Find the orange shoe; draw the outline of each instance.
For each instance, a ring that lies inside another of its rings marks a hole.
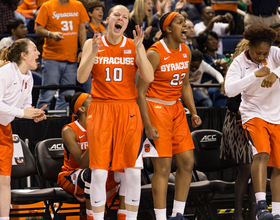
[[[117,220],[125,220],[126,219],[126,215],[124,214],[119,214],[121,213],[117,214]]]
[[[93,216],[91,215],[87,215],[87,220],[94,220]]]

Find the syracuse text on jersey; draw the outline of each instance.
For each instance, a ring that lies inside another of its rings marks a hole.
[[[130,65],[135,65],[134,61],[134,57],[100,57],[96,56],[94,64],[113,64]]]
[[[161,71],[164,72],[169,71],[167,72],[171,71],[175,71],[178,70],[187,69],[188,67],[188,65],[189,61],[185,61],[183,62],[173,63],[165,64],[161,65]]]

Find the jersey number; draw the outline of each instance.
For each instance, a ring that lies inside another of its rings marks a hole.
[[[68,30],[72,31],[73,29],[73,22],[71,21],[61,21],[61,25],[62,25],[64,26],[60,29],[63,31],[70,31]]]
[[[123,72],[122,68],[116,67],[114,68],[113,69],[113,81],[117,82],[121,82],[123,78]],[[112,81],[111,80],[110,67],[108,67],[104,70],[106,70],[106,77],[105,81],[108,82]]]
[[[181,78],[179,73],[175,73],[173,76],[173,78],[170,82],[170,85],[175,86],[181,85],[183,82],[184,77],[185,79],[186,73],[182,72],[184,73],[181,73]]]

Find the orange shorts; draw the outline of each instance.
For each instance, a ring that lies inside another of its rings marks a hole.
[[[115,171],[130,167],[142,167],[142,150],[141,146],[142,124],[139,108],[135,100],[131,101],[109,100],[92,100],[88,110],[87,119],[87,135],[89,146],[90,168],[103,169],[108,170],[110,166],[112,171]]]
[[[70,171],[64,171],[59,173],[57,182],[60,187],[64,190],[74,195],[80,202],[84,202],[85,200],[84,193],[84,189],[79,186],[78,183],[78,177],[82,169],[76,169],[78,170]],[[117,193],[119,186],[120,183],[117,183],[114,178],[114,172],[109,170],[106,185],[107,198],[107,202],[111,202],[114,197]]]
[[[278,124],[274,124],[267,122],[262,119],[258,118],[252,118],[243,125],[244,130],[245,129],[248,140],[252,148],[253,155],[255,155],[259,153],[267,153],[270,155],[268,163],[268,166],[275,167],[279,169],[280,169],[280,159],[279,161],[280,153],[280,125]]]
[[[172,157],[172,155],[180,153],[185,151],[194,149],[194,146],[184,109],[180,101],[178,101],[172,105],[166,105],[153,102],[147,101],[149,115],[151,123],[157,130],[160,138],[154,140],[144,139],[144,148],[143,157]]]
[[[6,126],[4,126],[0,124],[0,167],[0,175],[6,175],[10,176],[11,174],[12,165],[13,149],[13,142],[12,133],[11,124],[9,124]]]

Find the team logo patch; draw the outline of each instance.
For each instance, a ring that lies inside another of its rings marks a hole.
[[[131,54],[131,50],[130,49],[128,50],[124,50],[124,54]]]
[[[187,58],[187,54],[184,53],[183,56],[185,58]]]
[[[27,89],[27,83],[25,83],[25,89]]]
[[[151,148],[150,150],[150,144],[145,144],[144,149],[146,153],[150,152]]]
[[[154,108],[159,109],[163,108],[162,107],[162,106],[155,105]]]

